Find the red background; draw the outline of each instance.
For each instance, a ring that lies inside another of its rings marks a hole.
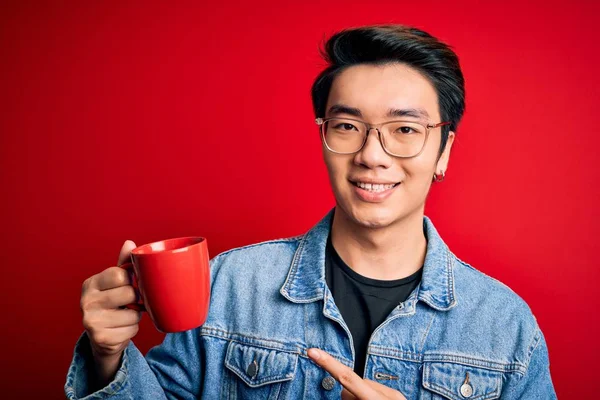
[[[554,384],[561,399],[592,398],[599,352],[598,306],[599,168],[596,154],[599,147],[598,2],[461,2],[347,1],[234,4],[228,0],[202,5],[197,2],[158,5],[145,2],[15,2],[0,5],[0,147],[2,254],[1,390],[22,397],[62,398],[62,388],[75,341],[82,331],[79,298],[82,280],[114,264],[125,238],[141,243],[181,235],[208,236],[211,255],[248,243],[304,233],[333,206],[309,96],[310,83],[323,67],[316,48],[322,39],[340,28],[371,23],[401,23],[417,25],[453,45],[461,59],[467,86],[467,111],[458,133],[446,181],[434,187],[426,210],[455,254],[509,285],[530,304],[548,340]],[[136,342],[144,351],[162,340],[146,316]]]

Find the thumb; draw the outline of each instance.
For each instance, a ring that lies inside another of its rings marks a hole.
[[[129,259],[131,251],[137,247],[135,243],[134,242],[130,240],[126,240],[123,245],[120,251],[120,252],[117,265],[121,265],[129,261]]]

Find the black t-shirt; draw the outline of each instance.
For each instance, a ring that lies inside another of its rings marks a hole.
[[[341,259],[331,243],[331,236],[329,236],[326,249],[325,276],[327,284],[331,291],[335,302],[352,335],[355,352],[355,361],[354,370],[359,376],[363,377],[367,349],[371,334],[387,317],[394,308],[406,300],[419,283],[422,275],[422,268],[408,277],[396,280],[378,280],[365,277],[355,272]]]

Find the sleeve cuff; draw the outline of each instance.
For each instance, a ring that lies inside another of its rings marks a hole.
[[[67,378],[64,389],[66,397],[71,400],[78,399],[92,400],[93,399],[105,399],[111,397],[122,395],[128,385],[127,373],[129,362],[129,353],[134,343],[130,342],[128,346],[124,351],[120,366],[112,382],[103,388],[91,394],[91,383],[90,378],[93,373],[93,361],[89,339],[85,331],[79,339],[75,347],[73,358],[68,371]]]

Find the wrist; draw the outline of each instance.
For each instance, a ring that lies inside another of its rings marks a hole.
[[[94,364],[96,387],[99,389],[108,385],[114,378],[120,366],[124,350],[114,354],[102,354],[92,347],[92,351]]]

